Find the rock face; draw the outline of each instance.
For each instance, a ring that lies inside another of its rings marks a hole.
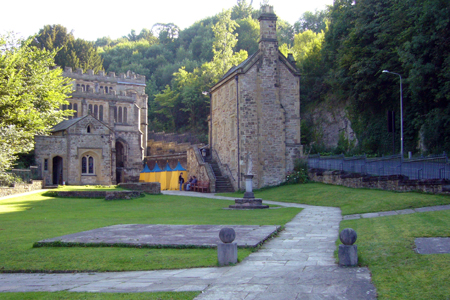
[[[355,146],[358,142],[355,133],[352,128],[345,105],[329,107],[325,103],[321,103],[308,113],[308,117],[310,117],[315,131],[317,132],[316,135],[320,137],[320,141],[326,146],[331,148],[337,146],[340,137],[342,136],[349,141],[355,141]]]

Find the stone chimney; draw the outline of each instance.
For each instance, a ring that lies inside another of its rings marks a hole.
[[[260,37],[259,46],[260,50],[264,50],[266,44],[271,44],[272,48],[274,45],[277,49],[278,47],[277,34],[277,30],[276,25],[277,17],[274,12],[273,7],[274,6],[264,5],[261,8],[261,14],[258,19],[260,23]]]

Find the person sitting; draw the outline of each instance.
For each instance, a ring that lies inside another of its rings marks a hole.
[[[185,190],[188,191],[190,190],[190,187],[193,181],[193,177],[191,176],[188,182],[186,183]]]
[[[191,187],[197,186],[196,185],[198,181],[196,177],[197,176],[193,176],[193,180],[190,186]]]

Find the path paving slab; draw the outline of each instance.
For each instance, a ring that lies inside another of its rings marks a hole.
[[[416,252],[420,254],[446,254],[450,253],[450,238],[446,237],[435,237],[431,238],[416,238],[415,240],[416,248]]]
[[[37,243],[43,244],[50,244],[55,242],[59,242],[82,245],[87,244],[111,245],[118,244],[122,244],[138,246],[165,246],[169,247],[186,246],[208,247],[215,248],[220,241],[219,236],[220,230],[225,227],[230,227],[234,229],[236,233],[236,237],[235,241],[239,247],[256,247],[261,244],[269,237],[280,229],[280,226],[268,225],[263,226],[241,225],[157,225],[135,224],[120,224],[96,229],[42,240]]]

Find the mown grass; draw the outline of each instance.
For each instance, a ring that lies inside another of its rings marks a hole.
[[[223,210],[232,202],[228,201],[200,198],[157,195],[149,195],[131,200],[106,201],[102,199],[70,198],[49,197],[39,193],[26,196],[0,200],[0,271],[117,271],[171,269],[196,267],[217,266],[217,251],[213,249],[163,249],[104,247],[95,248],[91,247],[51,248],[52,247],[32,248],[33,243],[40,240],[117,224],[210,224],[233,225],[237,224],[248,225],[283,225],[294,217],[301,209],[283,208],[271,210],[255,210],[249,211]],[[240,249],[238,252],[240,261],[251,253],[251,249]]]
[[[288,185],[254,191],[255,196],[264,200],[298,203],[311,205],[340,207],[343,215],[385,211],[404,209],[446,204],[450,204],[450,196],[429,194],[414,192],[398,192],[368,189],[356,189],[319,183]],[[243,193],[224,193],[223,196],[236,197],[242,197]]]
[[[341,230],[349,227],[355,229],[358,235],[356,243],[358,247],[359,265],[368,266],[372,274],[372,279],[376,287],[380,299],[450,299],[450,254],[437,254],[425,255],[417,254],[414,250],[415,246],[414,239],[418,237],[450,237],[450,211],[446,211],[419,213],[414,214],[355,220],[342,221],[340,225]]]
[[[1,299],[10,300],[8,299],[15,300],[19,299],[26,300],[38,300],[42,299],[49,300],[62,300],[66,299],[77,300],[101,300],[105,299],[112,300],[189,300],[193,299],[201,293],[199,292],[165,292],[143,293],[90,293],[68,292],[37,292],[15,293],[1,293]]]
[[[106,186],[98,185],[90,185],[80,186],[66,185],[64,186],[60,185],[55,189],[50,190],[53,191],[101,191],[120,190],[124,190],[123,188],[117,185]]]

